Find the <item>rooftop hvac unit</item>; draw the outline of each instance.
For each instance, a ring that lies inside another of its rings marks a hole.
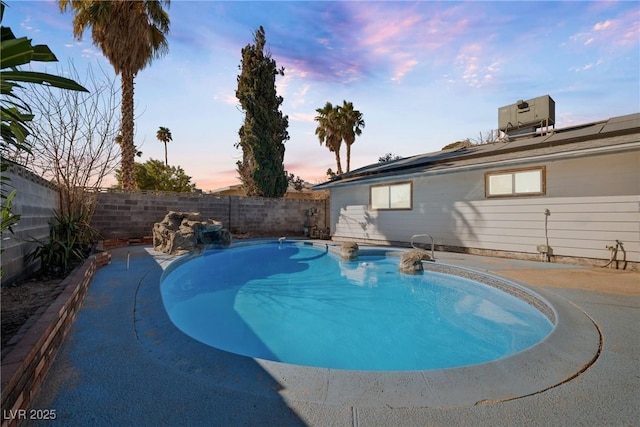
[[[513,104],[502,107],[500,107],[498,112],[499,130],[511,135],[529,132],[535,132],[537,128],[547,128],[555,124],[555,102],[549,95],[543,96],[524,101],[520,100]]]

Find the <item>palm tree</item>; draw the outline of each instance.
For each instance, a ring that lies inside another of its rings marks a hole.
[[[335,107],[328,101],[323,108],[315,109],[318,114],[314,119],[318,124],[315,133],[318,137],[321,145],[324,143],[329,149],[330,151],[335,153],[337,167],[336,174],[343,174],[342,169],[340,156],[340,152],[342,137],[339,132],[339,125],[338,106]]]
[[[164,143],[165,149],[165,165],[168,166],[167,147],[167,143],[171,141],[172,141],[172,136],[171,132],[168,128],[164,127],[159,127],[159,129],[156,134],[156,136],[159,141]]]
[[[339,131],[341,138],[345,143],[346,147],[347,163],[346,172],[350,172],[350,156],[351,146],[355,141],[356,136],[360,136],[365,125],[361,111],[355,110],[352,102],[348,102],[344,99],[343,105],[338,107],[339,127]]]
[[[124,189],[130,190],[135,188],[134,159],[136,150],[133,142],[134,130],[134,79],[136,74],[156,59],[164,55],[168,50],[167,34],[170,22],[167,12],[162,8],[162,4],[169,5],[169,0],[144,0],[140,1],[118,0],[105,1],[77,0],[58,0],[62,12],[70,9],[74,13],[73,30],[76,39],[81,40],[82,35],[87,28],[91,27],[93,43],[100,48],[113,67],[116,74],[121,74],[122,101],[121,108],[122,117],[121,122],[121,161],[122,183]]]

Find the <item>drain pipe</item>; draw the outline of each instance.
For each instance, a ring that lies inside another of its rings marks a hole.
[[[550,215],[550,210],[545,208],[544,212],[545,218],[544,228],[545,236],[545,245],[539,245],[537,250],[541,253],[542,261],[545,262],[550,262],[550,253],[548,233],[548,219]]]
[[[625,256],[624,257],[624,261],[626,261],[626,255],[622,242],[618,240],[614,241],[616,242],[615,246],[606,246],[606,249],[610,251],[610,259],[608,263],[602,266],[603,268],[611,266],[614,261],[616,262],[616,269],[618,269],[618,261],[617,256],[618,250],[621,250]]]
[[[549,246],[548,231],[548,219],[550,215],[550,211],[549,209],[545,209],[544,213],[545,215],[545,243],[548,247]]]

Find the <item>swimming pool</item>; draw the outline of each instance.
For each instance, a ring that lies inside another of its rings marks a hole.
[[[299,365],[340,369],[382,371],[423,370],[468,366],[503,358],[527,349],[545,338],[554,327],[548,316],[533,305],[545,307],[541,299],[521,289],[502,284],[500,289],[457,275],[428,270],[422,275],[402,275],[397,272],[399,258],[369,251],[355,261],[342,261],[326,247],[287,242],[260,244],[208,252],[196,257],[181,259],[165,272],[161,285],[162,299],[170,319],[184,333],[208,345],[242,355]]]

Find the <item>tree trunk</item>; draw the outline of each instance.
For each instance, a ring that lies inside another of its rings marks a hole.
[[[351,144],[347,143],[346,146],[346,159],[347,163],[346,172],[349,172],[350,170],[350,148]]]
[[[167,144],[168,143],[164,142],[165,150],[165,166],[168,166],[168,162],[167,149]]]
[[[334,152],[336,157],[337,169],[336,173],[337,175],[341,175],[343,173],[341,165],[341,161],[339,151],[336,151]]]
[[[122,114],[121,131],[121,166],[122,186],[124,190],[134,190],[136,187],[134,172],[135,146],[133,141],[134,137],[134,73],[128,70],[122,70],[121,76],[122,96],[121,110]]]

